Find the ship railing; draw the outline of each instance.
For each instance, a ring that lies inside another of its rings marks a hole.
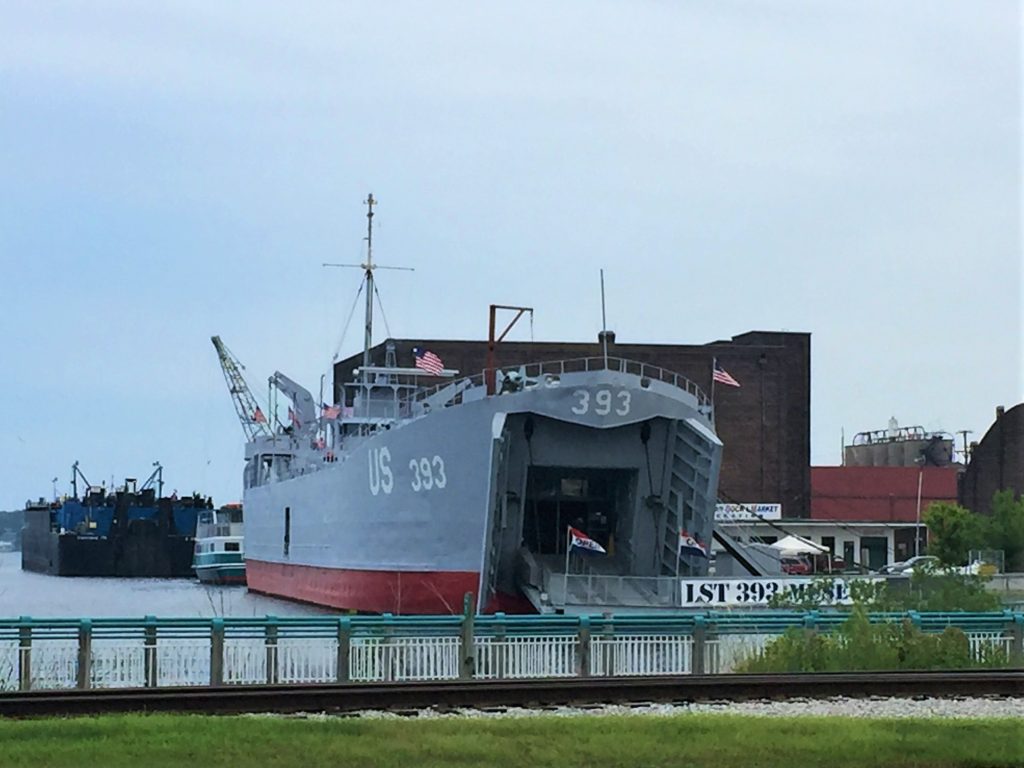
[[[485,370],[477,375],[418,389],[408,398],[404,400],[403,404],[420,403],[457,383],[465,384],[456,391],[453,387],[453,398],[444,403],[445,407],[462,403],[465,392],[485,386],[489,373],[516,371],[523,375],[525,389],[546,385],[544,381],[570,373],[582,373],[604,370],[635,375],[643,379],[660,381],[691,394],[696,398],[699,410],[709,414],[712,404],[710,399],[696,383],[681,374],[652,364],[615,357],[585,357],[578,358],[503,366]]]
[[[714,611],[563,615],[339,616],[298,617],[90,619],[0,619],[0,690],[38,690],[68,688],[111,688],[245,684],[564,677],[579,675],[645,675],[730,672],[764,651],[765,645],[795,626],[816,633],[835,633],[850,614],[844,611]],[[1019,666],[1024,658],[1024,613],[1005,611],[985,613],[871,613],[871,623],[912,623],[923,632],[936,634],[954,626],[967,635],[973,659],[981,665]]]
[[[679,603],[679,580],[673,577],[651,577],[610,574],[577,573],[552,573],[549,577],[551,583],[550,594],[559,598],[552,601],[556,607],[575,606],[595,606],[610,605],[626,607],[647,607],[658,608],[671,607]]]

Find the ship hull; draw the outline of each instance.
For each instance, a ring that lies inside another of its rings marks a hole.
[[[250,591],[275,596],[285,596],[294,600],[333,608],[375,613],[434,614],[452,614],[462,612],[464,595],[475,594],[479,583],[479,573],[470,571],[405,571],[359,570],[306,565],[263,562],[250,559],[247,563],[247,580]]]
[[[445,445],[431,423],[450,414],[442,413],[369,438],[342,461],[304,476],[247,490],[245,496],[247,581],[252,591],[341,609],[401,613],[461,613],[465,593],[478,594],[488,502],[487,459],[491,432],[486,424],[463,424],[467,414],[453,414],[461,424],[454,429],[466,438],[458,445]],[[427,462],[431,475],[430,488],[424,488],[426,475],[421,471],[417,490],[411,463]]]
[[[90,539],[67,534],[62,535],[48,530],[38,533],[25,528],[22,552],[22,569],[61,576],[112,577],[147,577],[170,578],[191,576],[193,544],[191,538],[153,535]]]
[[[585,383],[476,399],[432,412],[352,441],[338,460],[318,466],[292,467],[293,476],[253,485],[245,490],[247,580],[252,591],[342,609],[399,613],[461,613],[467,592],[475,610],[527,610],[513,578],[524,542],[522,501],[527,493],[526,466],[575,467],[628,474],[619,489],[624,503],[636,508],[640,493],[668,493],[662,488],[641,488],[668,471],[661,455],[644,449],[653,425],[654,440],[669,440],[669,425],[702,421],[694,403],[639,377],[602,371],[587,373]],[[712,485],[717,479],[718,443],[710,430],[699,427],[709,445],[708,476]],[[641,532],[648,523],[631,512],[621,525]],[[695,530],[709,537],[711,528]]]

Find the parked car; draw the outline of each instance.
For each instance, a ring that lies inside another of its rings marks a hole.
[[[883,566],[876,572],[881,575],[894,575],[900,573],[906,564],[906,561],[897,561]]]
[[[910,558],[904,562],[903,567],[900,572],[909,574],[916,570],[932,570],[938,567],[940,563],[938,558],[934,556],[921,555]]]
[[[809,575],[812,571],[811,564],[804,558],[788,556],[784,556],[780,559],[782,572],[791,575]]]
[[[879,569],[878,573],[886,575],[911,575],[915,570],[928,569],[936,569],[939,565],[939,559],[934,556],[920,555],[912,557],[907,560],[886,565]]]

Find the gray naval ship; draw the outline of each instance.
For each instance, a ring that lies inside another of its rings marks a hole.
[[[290,401],[290,423],[272,428],[255,403],[236,402],[240,415],[248,414],[252,433],[245,451],[246,578],[253,591],[336,608],[402,614],[460,613],[468,592],[477,611],[569,613],[624,606],[670,607],[678,603],[679,576],[706,576],[707,558],[680,546],[680,539],[710,543],[722,446],[714,431],[711,404],[695,383],[662,368],[609,356],[537,363],[464,375],[444,368],[435,357],[432,365],[402,365],[391,346],[384,365],[371,365],[373,277],[372,234],[374,198],[369,196],[367,261],[363,265],[367,303],[363,361],[339,406],[317,405],[309,392],[280,372],[271,377],[277,391]],[[569,544],[571,527],[604,550],[602,555]]]

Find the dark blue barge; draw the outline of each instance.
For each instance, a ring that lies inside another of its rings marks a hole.
[[[43,500],[26,504],[22,537],[22,569],[61,576],[127,577],[190,577],[197,519],[201,511],[213,508],[212,500],[197,494],[179,499],[176,494],[161,498],[158,492],[163,490],[159,467],[140,489],[134,479],[127,479],[122,487],[112,490],[86,483],[84,493],[79,498],[77,481],[82,475],[75,464],[72,496],[51,502]]]

